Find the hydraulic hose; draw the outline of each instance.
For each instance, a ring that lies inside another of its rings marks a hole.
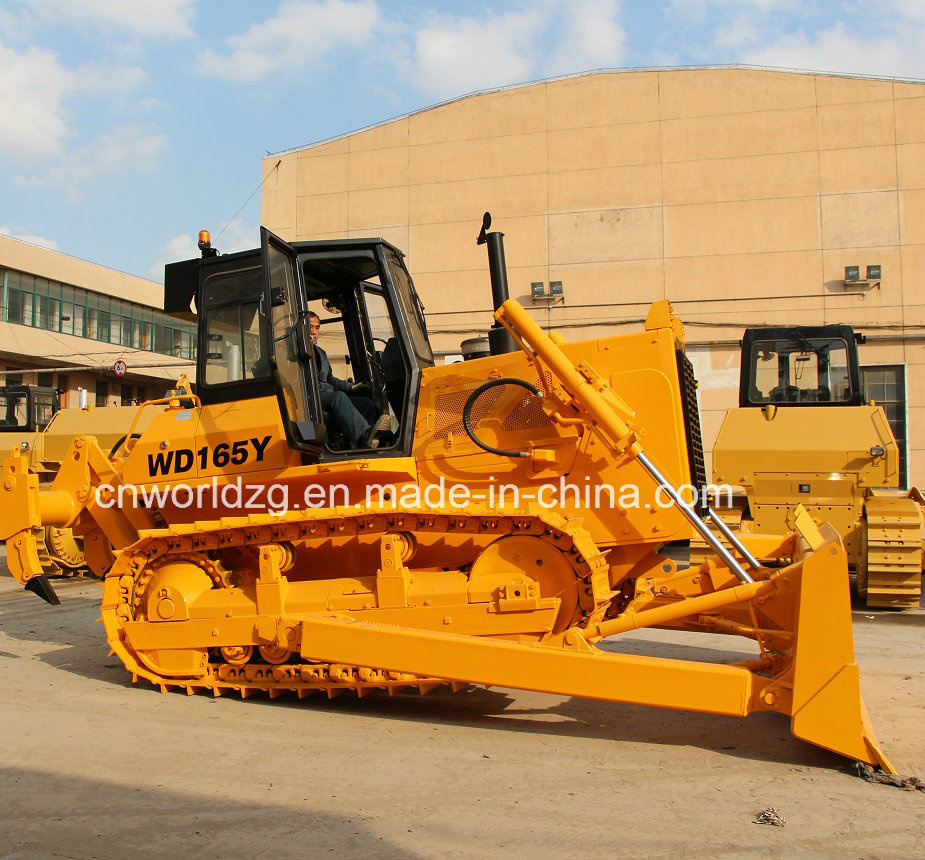
[[[498,378],[484,383],[475,389],[465,403],[462,415],[463,427],[470,440],[485,451],[501,456],[516,458],[526,458],[530,454],[525,451],[512,451],[493,447],[483,442],[476,436],[472,426],[471,417],[472,408],[477,398],[490,389],[505,385],[516,385],[529,391],[538,399],[543,399],[543,394],[535,386],[519,378]]]

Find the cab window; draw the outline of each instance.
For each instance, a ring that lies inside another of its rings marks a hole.
[[[26,428],[28,420],[28,406],[25,392],[0,393],[0,426],[8,428]]]
[[[213,385],[265,377],[269,376],[269,366],[260,329],[262,280],[259,267],[237,271],[218,273],[207,278],[202,287],[202,312],[205,318],[205,344],[204,381],[209,385]]]
[[[848,345],[842,338],[797,338],[757,341],[753,344],[751,376],[751,401],[758,403],[831,403],[848,402],[852,395],[848,366]]]
[[[51,394],[34,394],[34,421],[36,429],[40,430],[44,429],[50,421],[55,411],[55,397]]]
[[[390,275],[407,321],[415,354],[424,365],[433,365],[434,360],[426,329],[423,313],[423,306],[414,288],[413,283],[399,255],[390,248],[385,252]]]

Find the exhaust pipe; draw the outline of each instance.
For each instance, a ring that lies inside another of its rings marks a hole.
[[[498,311],[509,298],[509,290],[503,240],[504,234],[498,231],[487,232],[491,225],[491,214],[485,211],[480,232],[477,241],[477,245],[488,244],[489,269],[494,310]],[[518,347],[510,332],[495,320],[488,334],[490,354],[497,355],[519,351]]]

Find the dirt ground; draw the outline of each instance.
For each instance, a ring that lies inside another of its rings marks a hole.
[[[64,605],[50,608],[10,579],[3,570],[0,587],[0,856],[22,858],[222,857],[281,858],[337,854],[350,857],[613,857],[778,856],[921,857],[925,852],[925,793],[867,784],[852,774],[840,758],[792,738],[785,718],[768,713],[741,720],[497,689],[415,695],[290,699],[189,697],[131,683],[126,671],[108,654],[97,618],[100,587],[92,581],[72,580],[56,585]],[[857,611],[853,623],[865,697],[883,747],[901,772],[925,777],[925,614]],[[670,633],[646,630],[622,647],[634,653],[679,656]],[[708,648],[719,660],[733,659],[740,640],[703,635],[688,657]],[[776,807],[785,820],[785,827],[757,826],[752,819],[766,807]]]

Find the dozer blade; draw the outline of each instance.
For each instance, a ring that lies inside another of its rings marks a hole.
[[[773,675],[766,666],[723,665],[599,651],[584,637],[590,632],[578,627],[567,630],[558,645],[525,643],[359,622],[342,616],[305,618],[301,625],[302,656],[312,659],[366,665],[464,682],[533,690],[556,694],[739,716],[762,710],[774,710],[790,716],[793,735],[844,756],[895,772],[879,747],[860,694],[858,667],[854,661],[846,555],[836,537],[779,572],[764,571],[765,579],[636,614],[632,629],[698,618],[701,613],[748,609],[796,643],[778,656],[780,662]],[[604,636],[607,624],[618,625],[619,618],[599,626]]]
[[[851,623],[850,594],[842,565],[846,564],[843,550],[834,544],[828,544],[804,559],[797,610],[797,635],[795,655],[791,731],[795,736],[843,755],[882,767],[885,772],[896,773],[882,751],[869,719],[860,691],[859,669],[854,659],[853,633]]]
[[[25,585],[25,589],[34,593],[51,605],[60,605],[60,600],[48,579],[44,574],[30,578]]]

